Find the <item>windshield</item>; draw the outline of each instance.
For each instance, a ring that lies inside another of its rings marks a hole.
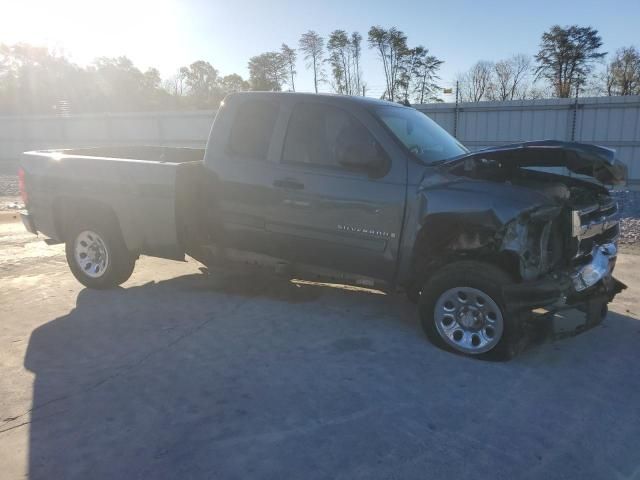
[[[420,160],[424,163],[429,164],[460,155],[469,152],[466,148],[436,123],[424,114],[414,109],[389,106],[375,109],[376,114],[402,144]]]

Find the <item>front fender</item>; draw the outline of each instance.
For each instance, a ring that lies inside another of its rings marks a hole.
[[[518,278],[530,280],[543,273],[552,260],[546,254],[546,245],[552,240],[553,224],[563,208],[554,204],[548,197],[534,190],[510,185],[473,181],[462,181],[444,188],[428,188],[417,192],[423,197],[419,203],[422,207],[418,215],[419,220],[412,257],[413,275],[412,281],[424,281],[425,277],[439,267],[456,259],[471,258],[497,263]]]

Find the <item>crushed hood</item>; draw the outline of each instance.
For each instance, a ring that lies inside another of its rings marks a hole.
[[[592,177],[605,184],[622,184],[626,182],[627,174],[627,167],[616,158],[615,150],[599,146],[573,142],[566,142],[551,140],[545,140],[505,145],[469,153],[452,159],[444,163],[445,166],[456,166],[466,162],[495,162],[500,167],[506,168],[513,167],[564,167],[574,173]]]

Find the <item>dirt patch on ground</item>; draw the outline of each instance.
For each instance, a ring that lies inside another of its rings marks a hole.
[[[7,212],[16,211],[24,208],[23,204],[20,197],[0,197],[0,212]]]
[[[0,173],[0,211],[17,210],[24,208],[20,197],[17,175],[12,175]]]
[[[16,175],[13,175],[0,173],[0,197],[15,197],[19,196],[18,180]]]

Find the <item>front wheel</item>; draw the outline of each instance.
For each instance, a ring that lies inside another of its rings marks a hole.
[[[132,274],[136,259],[127,249],[118,229],[91,221],[80,221],[77,226],[72,229],[65,245],[66,258],[72,272],[78,281],[89,288],[102,289],[115,287],[126,281]]]
[[[517,332],[515,320],[506,315],[502,295],[502,287],[512,281],[504,271],[492,265],[473,261],[465,261],[452,264],[435,273],[423,287],[419,305],[422,327],[430,341],[439,347],[467,355],[475,356],[484,354],[503,359],[513,356],[513,339]]]

